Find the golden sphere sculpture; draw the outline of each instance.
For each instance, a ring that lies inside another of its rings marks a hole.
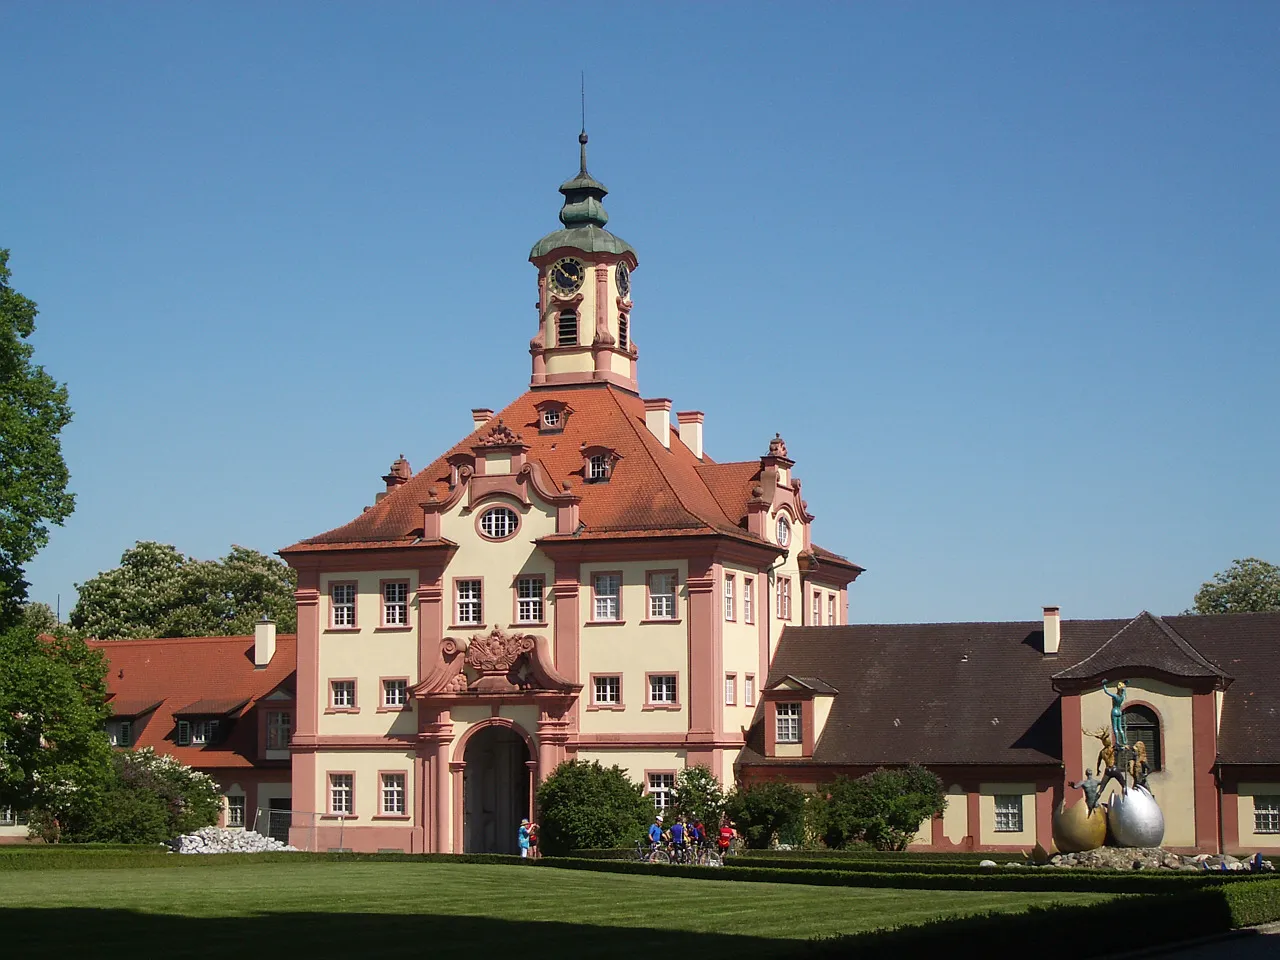
[[[1053,837],[1055,845],[1059,853],[1071,853],[1089,851],[1103,846],[1107,835],[1107,818],[1105,809],[1101,805],[1090,812],[1086,803],[1082,798],[1068,809],[1061,803],[1053,816]]]

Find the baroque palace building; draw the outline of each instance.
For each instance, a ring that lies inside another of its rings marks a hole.
[[[812,542],[812,521],[784,441],[776,435],[758,459],[718,463],[704,451],[702,412],[672,412],[671,400],[640,395],[631,277],[639,262],[633,247],[605,229],[604,186],[588,174],[584,132],[579,174],[562,185],[561,228],[537,241],[528,257],[536,271],[539,319],[528,347],[533,365],[528,389],[498,413],[476,408],[470,434],[417,473],[402,456],[392,464],[376,503],[344,526],[285,548],[280,554],[298,571],[297,720],[292,742],[294,831],[300,843],[360,850],[492,851],[513,849],[519,820],[531,813],[536,782],[567,757],[621,765],[662,804],[686,764],[704,764],[730,782],[782,632],[789,624],[844,624],[848,587],[862,568]]]

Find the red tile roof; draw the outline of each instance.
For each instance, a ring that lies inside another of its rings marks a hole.
[[[252,636],[89,641],[89,645],[102,650],[109,661],[107,682],[112,704],[121,703],[120,715],[128,715],[146,705],[159,701],[159,706],[135,728],[135,747],[152,747],[199,769],[259,766],[255,702],[283,686],[292,696],[296,663],[296,644],[294,635],[279,635],[273,661],[261,671],[254,668]],[[247,702],[248,706],[223,722],[230,725],[223,740],[212,746],[177,746],[175,714],[201,703],[230,708]],[[285,766],[289,761],[274,761]]]
[[[349,523],[306,540],[285,550],[367,546],[405,546],[422,535],[422,504],[433,487],[443,497],[451,474],[448,457],[467,453],[501,421],[528,446],[527,461],[539,463],[557,487],[569,482],[580,501],[581,537],[653,537],[718,534],[765,544],[745,529],[746,502],[750,494],[750,480],[760,469],[758,461],[726,464],[697,459],[681,440],[673,424],[669,450],[646,427],[644,401],[635,395],[604,383],[530,390],[511,403],[487,423]],[[582,445],[610,448],[620,457],[607,483],[584,482]],[[540,433],[537,405],[549,400],[561,401],[573,409],[559,431]]]

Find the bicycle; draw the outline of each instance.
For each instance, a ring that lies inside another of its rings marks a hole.
[[[635,858],[641,862],[666,864],[670,862],[670,855],[662,844],[652,844],[644,840],[640,840],[636,842]]]

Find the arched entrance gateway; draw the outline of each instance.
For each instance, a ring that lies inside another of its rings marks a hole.
[[[463,853],[518,853],[517,837],[521,819],[530,816],[534,767],[528,744],[508,725],[487,725],[469,737],[464,749],[463,792],[464,837]]]
[[[439,659],[430,673],[413,691],[419,707],[419,741],[423,747],[424,820],[429,824],[427,849],[441,852],[516,853],[520,819],[534,816],[534,794],[538,778],[550,772],[563,757],[571,723],[571,709],[582,688],[555,671],[547,638],[528,634],[508,634],[495,627],[490,633],[466,639],[445,638],[439,646]]]

